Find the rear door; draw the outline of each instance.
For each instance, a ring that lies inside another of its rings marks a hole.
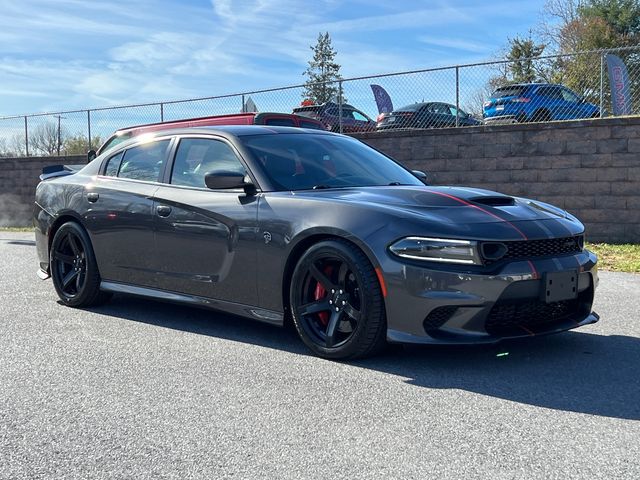
[[[549,112],[552,120],[562,119],[566,114],[566,102],[565,102],[560,88],[555,86],[539,87],[537,94],[541,97],[541,101],[535,100],[539,105],[535,105],[537,111],[545,110]]]
[[[153,197],[159,186],[159,180],[172,139],[167,138],[135,145],[109,157],[102,166],[101,173],[92,184],[87,187],[84,198],[89,207],[86,217],[86,226],[90,233],[102,279],[151,287],[156,286],[154,265],[155,261],[154,234],[155,216],[153,208]]]
[[[256,273],[256,248],[258,195],[248,196],[242,190],[212,190],[206,187],[204,181],[205,174],[213,170],[221,170],[247,172],[236,149],[222,137],[184,136],[177,143],[172,163],[165,173],[164,182],[155,193],[154,207],[156,226],[157,269],[160,273],[158,281],[160,288],[170,291],[249,305],[257,305]]]

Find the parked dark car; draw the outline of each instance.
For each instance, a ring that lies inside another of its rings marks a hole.
[[[440,102],[428,102],[424,103],[416,103],[400,108],[381,118],[377,126],[377,130],[402,129],[417,129],[436,128],[455,127],[457,118],[457,126],[474,126],[482,123],[474,118],[469,114],[449,104]]]
[[[132,126],[120,129],[110,136],[97,151],[89,151],[88,156],[89,161],[109,149],[135,136],[151,132],[178,128],[229,125],[261,125],[286,126],[315,129],[326,129],[322,123],[306,116],[302,116],[285,113],[269,112],[248,112],[241,113],[175,120],[171,121]]]
[[[348,104],[342,104],[342,111],[337,103],[330,102],[318,105],[304,105],[293,109],[294,114],[310,117],[321,122],[331,131],[336,132],[340,132],[340,118],[342,118],[342,133],[348,133],[372,131],[376,128],[376,122],[369,117],[363,112]]]
[[[283,127],[241,126],[176,130],[152,133],[152,138],[134,138],[103,154],[77,172],[51,170],[36,190],[34,226],[41,278],[51,277],[61,302],[72,307],[87,307],[106,301],[114,291],[212,308],[278,325],[291,318],[302,340],[314,353],[329,358],[352,358],[377,353],[387,342],[464,344],[487,343],[572,329],[599,320],[591,309],[598,280],[595,255],[584,248],[584,226],[569,213],[544,203],[477,189],[427,186],[413,173],[388,157],[353,138],[327,132]]]
[[[600,113],[599,107],[584,100],[584,98],[565,86],[557,84],[537,83],[508,85],[498,88],[484,104],[483,109],[483,115],[485,123],[524,122],[541,122],[545,121],[578,119],[598,117]]]

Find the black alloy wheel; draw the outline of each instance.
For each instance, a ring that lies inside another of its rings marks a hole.
[[[102,303],[110,298],[110,294],[100,291],[100,278],[92,247],[88,235],[80,225],[74,222],[67,222],[58,229],[51,244],[50,263],[51,274],[54,285],[59,297],[66,305],[74,307],[86,307]]]
[[[551,115],[549,111],[545,109],[542,109],[535,112],[532,118],[532,122],[548,122],[552,120],[552,119]]]
[[[329,240],[318,243],[307,250],[298,263],[293,274],[290,291],[290,303],[295,326],[304,343],[315,353],[325,358],[340,359],[361,357],[373,354],[383,348],[386,340],[386,322],[383,297],[376,273],[366,256],[352,244],[339,240]]]

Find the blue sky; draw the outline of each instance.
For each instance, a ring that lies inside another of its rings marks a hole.
[[[510,37],[526,34],[537,22],[545,0],[523,2],[474,0],[445,1],[329,0],[306,1],[284,0],[108,0],[0,0],[0,115],[7,115],[209,96],[302,83],[304,70],[319,31],[328,31],[331,35],[343,76],[350,77],[495,59]]]

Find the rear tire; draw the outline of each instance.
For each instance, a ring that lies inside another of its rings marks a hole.
[[[85,230],[77,222],[67,222],[60,227],[55,234],[51,245],[50,258],[50,266],[53,283],[60,300],[66,305],[75,308],[95,306],[105,302],[111,297],[110,293],[101,291],[99,287],[101,281],[95,257],[90,240]]]
[[[552,120],[550,112],[546,110],[542,109],[535,112],[531,120],[533,122],[547,122]]]
[[[301,339],[314,354],[328,359],[349,359],[370,356],[382,350],[386,344],[386,317],[383,297],[375,270],[363,252],[349,242],[337,239],[319,242],[311,247],[302,255],[293,273],[290,289],[290,304],[294,325]]]

